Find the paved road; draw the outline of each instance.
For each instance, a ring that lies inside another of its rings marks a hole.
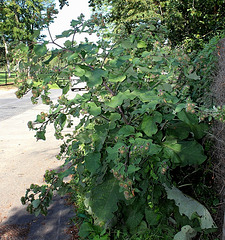
[[[37,109],[37,105],[32,104],[30,99],[31,97],[31,93],[29,93],[23,97],[24,98],[18,99],[15,95],[15,89],[13,89],[8,91],[2,90],[0,90],[0,121],[2,121],[22,113],[28,110],[33,108]],[[53,89],[52,91],[51,89],[51,97],[53,101],[57,99],[57,98],[60,94],[61,90],[57,89]],[[41,108],[45,107],[47,110],[47,107],[42,105]]]
[[[61,142],[55,139],[54,132],[52,125],[48,128],[46,141],[36,141],[34,137],[35,132],[29,130],[27,126],[27,121],[36,119],[36,115],[42,111],[45,111],[49,107],[42,104],[32,105],[29,98],[29,95],[21,99],[17,99],[14,94],[15,90],[11,90],[6,92],[0,90],[0,196],[0,227],[7,224],[16,224],[30,221],[30,217],[26,212],[25,207],[21,205],[20,200],[31,183],[43,184],[43,176],[46,169],[53,169],[59,167],[62,163],[54,157],[58,153]],[[52,214],[50,214],[50,219],[43,223],[44,220],[35,220],[36,226],[33,224],[28,240],[36,240],[53,239],[64,240],[65,236],[60,237],[62,233],[58,230],[60,226],[63,226],[62,219],[69,216],[68,209],[66,210],[62,203],[56,200],[56,206],[61,206],[60,209],[52,208]],[[61,90],[53,90],[52,95],[55,100]],[[71,92],[71,96],[74,96],[76,93]],[[55,221],[50,221],[55,219]]]

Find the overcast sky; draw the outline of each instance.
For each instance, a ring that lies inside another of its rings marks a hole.
[[[59,5],[58,0],[56,0],[56,5],[59,10],[59,13],[54,21],[55,22],[51,24],[49,28],[52,36],[55,40],[55,35],[60,35],[64,30],[68,30],[70,27],[70,23],[72,19],[77,19],[78,15],[79,17],[82,12],[85,16],[85,19],[89,19],[91,15],[91,10],[88,6],[88,0],[69,0],[69,6],[64,6],[62,10],[59,9]],[[97,40],[96,36],[92,35],[85,34],[84,36],[78,35],[76,37],[76,41],[79,42],[85,39],[83,38],[86,37],[92,41]],[[42,33],[47,36],[46,40],[50,40],[50,38],[47,30],[46,30]],[[66,40],[59,39],[58,41],[57,39],[57,43],[61,44]],[[48,48],[56,47],[52,45]]]

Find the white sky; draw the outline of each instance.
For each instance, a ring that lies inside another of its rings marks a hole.
[[[71,29],[70,28],[70,24],[71,20],[75,19],[76,20],[78,16],[82,13],[85,15],[85,19],[89,19],[91,15],[91,10],[88,6],[88,0],[69,0],[69,6],[65,5],[62,9],[61,11],[59,8],[59,4],[58,0],[55,0],[56,5],[59,11],[59,13],[52,24],[51,24],[49,28],[53,39],[55,39],[55,35],[59,35],[65,30]],[[97,39],[98,38],[94,35],[84,34],[78,34],[75,39],[78,42],[83,41],[86,36],[90,41],[96,41]],[[59,44],[63,45],[65,41],[65,39],[58,39],[56,42]],[[47,30],[46,30],[42,33],[47,36],[46,40],[50,40],[50,38]],[[51,44],[49,44],[48,48],[56,48],[56,46]]]

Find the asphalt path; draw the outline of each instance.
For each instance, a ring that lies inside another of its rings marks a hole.
[[[2,90],[0,90],[0,121],[2,121],[14,116],[21,114],[26,111],[33,108],[36,108],[37,105],[36,104],[32,104],[30,98],[31,100],[31,93],[26,94],[25,96],[20,99],[17,98],[15,94],[16,89],[13,89],[8,91]],[[57,97],[60,95],[61,91],[60,89],[55,89],[51,90],[51,95],[50,95],[53,101],[56,101]]]
[[[18,100],[15,95],[15,89],[7,91],[0,90],[0,196],[0,227],[9,224],[16,224],[25,222],[31,218],[26,212],[25,207],[21,205],[20,198],[25,194],[26,190],[32,183],[37,184],[44,184],[43,176],[46,170],[58,168],[62,163],[54,157],[59,153],[59,146],[63,143],[55,139],[53,126],[49,126],[46,135],[46,141],[36,141],[34,131],[30,131],[27,126],[27,121],[36,119],[36,115],[43,111],[45,112],[48,110],[48,106],[41,104],[33,105],[30,99],[31,93]],[[65,239],[65,236],[61,236],[62,232],[60,226],[63,226],[62,219],[69,216],[68,212],[64,207],[62,202],[56,201],[56,210],[52,209],[52,216],[50,213],[50,219],[46,223],[40,222],[36,219],[36,229],[33,223],[32,233],[28,239],[36,240],[49,239]],[[51,97],[55,101],[60,94],[60,90],[52,90]],[[70,92],[70,98],[74,97],[77,93]],[[57,209],[60,205],[61,207]],[[1,235],[1,227],[0,232]]]

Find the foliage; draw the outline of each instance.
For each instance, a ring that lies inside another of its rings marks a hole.
[[[10,72],[12,57],[15,65],[15,56],[14,49],[19,43],[23,43],[31,51],[34,43],[38,38],[41,38],[40,33],[41,30],[49,25],[50,21],[51,23],[58,12],[55,8],[55,6],[51,0],[37,0],[33,1],[29,0],[2,0],[0,4],[1,11],[0,12],[0,43],[4,43],[5,56],[6,58],[8,72]],[[17,59],[17,63],[21,60],[21,56]],[[26,55],[28,62],[29,60],[29,55]]]
[[[50,107],[49,113],[40,113],[35,120],[28,123],[29,128],[35,130],[37,140],[45,140],[46,129],[49,123],[54,123],[56,137],[64,140],[57,159],[64,159],[63,169],[58,172],[49,170],[45,175],[46,185],[41,186],[33,185],[28,189],[25,196],[21,199],[23,204],[28,203],[28,211],[37,214],[42,213],[47,215],[47,208],[51,201],[53,191],[57,190],[61,194],[74,191],[83,198],[87,212],[91,217],[82,224],[80,230],[80,236],[86,239],[106,239],[109,235],[115,239],[171,239],[181,230],[183,234],[190,235],[215,228],[215,224],[202,224],[202,208],[206,213],[210,223],[212,223],[211,217],[206,208],[194,201],[189,201],[193,210],[187,214],[187,201],[179,201],[177,196],[187,199],[178,188],[172,195],[173,186],[179,187],[174,172],[203,164],[207,159],[201,141],[207,131],[207,123],[201,121],[202,111],[197,104],[193,102],[185,87],[180,89],[179,80],[184,82],[188,79],[198,80],[199,76],[193,70],[192,62],[187,60],[183,50],[173,49],[165,40],[164,28],[156,23],[146,27],[145,31],[139,29],[136,34],[131,34],[126,38],[112,37],[118,41],[103,39],[96,43],[86,41],[77,45],[74,40],[77,33],[84,32],[94,32],[105,25],[102,21],[98,21],[98,28],[95,27],[96,19],[85,21],[82,15],[76,20],[72,20],[70,29],[62,33],[58,38],[73,36],[71,41],[67,40],[61,49],[53,50],[50,54],[46,49],[47,42],[35,45],[31,64],[22,66],[30,68],[33,78],[28,80],[22,73],[23,83],[17,92],[17,97],[21,97],[29,90],[33,92],[32,100],[35,104],[39,98]],[[87,92],[69,99],[67,94],[70,89],[70,76],[79,77],[81,82],[87,82]],[[49,84],[58,83],[63,93],[56,103],[51,102]],[[56,56],[61,59],[62,68],[50,68],[50,63]],[[63,181],[68,175],[72,175],[71,183]],[[72,128],[69,133],[63,135],[63,128]],[[62,85],[58,81],[58,77],[67,79]],[[81,121],[74,127],[73,122],[77,117]],[[184,59],[189,63],[182,68]],[[40,86],[36,87],[35,82],[42,82]],[[190,232],[185,231],[184,226],[188,226]]]
[[[214,36],[220,31],[224,31],[225,14],[224,13],[225,4],[223,0],[208,0],[203,2],[200,0],[195,1],[189,0],[185,1],[165,0],[161,1],[145,0],[133,0],[129,1],[121,0],[90,0],[89,3],[94,10],[102,9],[102,5],[108,7],[107,21],[115,23],[115,30],[119,30],[127,34],[131,34],[133,31],[139,24],[151,22],[155,18],[165,24],[168,30],[167,34],[169,39],[173,45],[179,45],[185,42],[189,44],[189,47],[194,48],[201,46],[202,42],[206,42]]]
[[[11,0],[9,1],[2,1],[1,6],[1,12],[0,19],[1,17],[0,29],[1,33],[8,39],[12,41],[13,40],[20,40],[25,43],[31,41],[35,38],[40,35],[34,32],[38,31],[44,26],[48,25],[54,18],[54,15],[58,12],[54,9],[54,5],[51,1],[45,0],[47,1],[39,0],[32,1],[26,0]],[[33,37],[35,33],[36,37]]]

